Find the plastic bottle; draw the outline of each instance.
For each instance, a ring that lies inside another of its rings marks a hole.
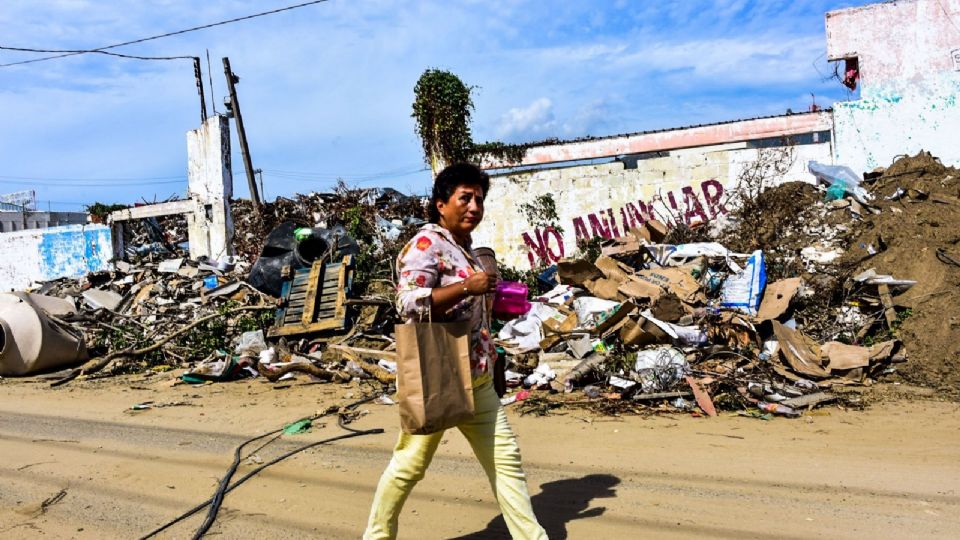
[[[793,408],[776,403],[769,403],[760,401],[757,405],[760,410],[766,412],[779,415],[795,417],[800,416],[800,413]]]

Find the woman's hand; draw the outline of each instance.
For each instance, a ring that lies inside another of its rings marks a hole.
[[[495,290],[497,281],[496,276],[485,272],[477,272],[466,279],[463,284],[467,291],[468,295],[475,296],[486,294]]]
[[[434,317],[442,317],[450,309],[468,296],[480,296],[494,291],[496,287],[496,276],[485,272],[478,272],[461,281],[442,287],[433,288],[431,294],[432,312]]]

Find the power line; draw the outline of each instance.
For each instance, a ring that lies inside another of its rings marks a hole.
[[[394,169],[390,169],[377,172],[348,174],[312,171],[293,171],[289,170],[269,169],[273,172],[292,175],[317,176],[329,176],[338,177],[342,176],[359,177],[364,177],[381,176],[393,174],[407,173],[412,172],[411,168],[420,166],[417,171],[422,170],[422,166],[418,163],[416,164],[400,166]]]
[[[414,170],[403,170],[387,171],[378,173],[362,174],[341,174],[319,173],[289,171],[279,170],[263,169],[264,174],[271,176],[295,180],[335,180],[339,179],[350,180],[371,181],[385,178],[405,176],[429,170],[427,167]]]
[[[0,50],[5,50],[19,52],[52,53],[84,54],[91,53],[101,54],[130,59],[147,60],[175,60],[186,59],[193,60],[198,58],[193,56],[141,56],[118,53],[102,50],[73,50],[51,49],[36,49],[30,48],[12,47],[0,45]],[[5,64],[0,67],[4,67],[18,64],[19,63]]]
[[[81,54],[100,52],[105,50],[159,39],[224,25],[260,17],[327,2],[328,0],[314,0],[310,1],[240,17],[171,32],[115,44],[81,51],[67,52],[50,56],[4,64],[0,64],[0,68],[39,62]]]
[[[41,200],[37,200],[38,203],[45,203],[61,205],[74,206],[78,206],[85,207],[91,205],[95,203],[89,203],[69,202],[63,201]]]

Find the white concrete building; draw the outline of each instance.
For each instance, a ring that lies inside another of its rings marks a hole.
[[[483,223],[474,235],[477,244],[493,247],[502,263],[519,268],[539,267],[573,254],[579,240],[595,237],[615,238],[653,217],[667,222],[677,218],[689,224],[711,220],[728,212],[725,203],[744,166],[754,162],[763,148],[781,148],[788,142],[793,150],[793,160],[785,179],[814,182],[805,167],[809,160],[831,163],[831,120],[829,110],[650,132],[557,143],[529,148],[518,169],[492,170],[491,189],[494,199],[505,204],[490,205]],[[556,204],[560,228],[532,228],[520,208],[548,193]]]
[[[960,21],[960,0],[903,0],[835,11],[826,14],[827,52],[829,60],[845,61],[844,74],[852,70],[858,80],[860,99],[834,104],[835,162],[849,166],[858,173],[889,166],[896,157],[925,150],[940,158],[945,165],[960,165]]]

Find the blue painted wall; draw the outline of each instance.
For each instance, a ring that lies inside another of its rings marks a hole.
[[[111,269],[110,261],[113,257],[111,246],[111,236],[109,227],[96,228],[83,226],[68,226],[43,230],[38,248],[40,254],[42,279],[46,280],[64,277],[79,277],[91,272]]]

